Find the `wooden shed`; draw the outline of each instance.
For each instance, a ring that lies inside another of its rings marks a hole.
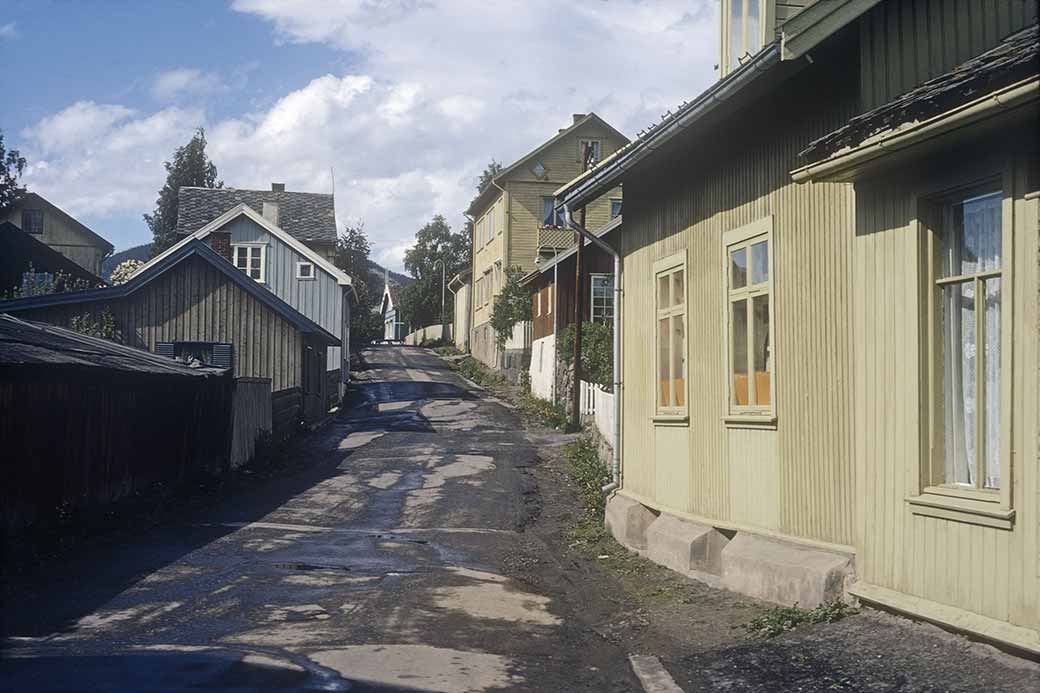
[[[204,242],[194,239],[121,286],[0,302],[0,311],[67,327],[75,320],[100,322],[109,315],[115,329],[116,342],[185,360],[193,359],[230,367],[237,378],[266,378],[271,384],[275,437],[288,433],[298,421],[314,421],[324,416],[333,397],[325,373],[328,346],[340,344],[338,339],[227,262]]]
[[[223,473],[229,466],[232,378],[226,369],[188,366],[141,350],[64,329],[0,314],[0,436],[4,483],[0,485],[0,499],[5,533],[60,514],[87,511],[160,484],[171,487],[200,475]]]

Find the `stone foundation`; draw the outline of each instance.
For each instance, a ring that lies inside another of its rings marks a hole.
[[[696,523],[665,512],[657,512],[624,495],[614,494],[607,503],[605,520],[607,528],[620,543],[659,564],[692,578],[760,599],[788,606],[796,604],[803,608],[813,608],[824,602],[848,598],[844,587],[853,572],[853,556],[794,543],[750,532],[729,530]]]

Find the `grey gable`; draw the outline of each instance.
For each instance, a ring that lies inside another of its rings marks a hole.
[[[334,199],[331,194],[226,188],[181,187],[178,192],[178,216],[176,230],[178,234],[186,235],[197,231],[224,213],[240,204],[245,204],[262,215],[264,202],[278,204],[279,218],[278,226],[295,238],[303,242],[335,243],[337,236],[334,205]]]

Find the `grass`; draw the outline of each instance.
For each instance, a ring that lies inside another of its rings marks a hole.
[[[501,375],[489,369],[476,359],[472,357],[466,357],[457,362],[454,366],[464,377],[483,387],[494,390],[505,387],[508,383],[506,379]]]
[[[799,609],[797,605],[790,607],[773,607],[763,614],[754,618],[744,626],[751,638],[771,638],[804,625],[827,623],[833,623],[858,612],[856,609],[839,600],[823,603],[811,610]]]
[[[463,354],[453,345],[449,344],[440,346],[433,347],[434,352],[441,356],[457,356]]]
[[[572,431],[570,419],[562,406],[534,396],[529,393],[523,393],[516,398],[516,403],[521,413],[524,417],[547,427],[562,431]]]
[[[564,452],[568,473],[578,489],[579,500],[587,516],[592,516],[598,521],[602,520],[605,508],[605,496],[601,489],[610,481],[610,471],[607,465],[600,459],[597,449],[588,437],[582,437],[577,441],[566,446]]]

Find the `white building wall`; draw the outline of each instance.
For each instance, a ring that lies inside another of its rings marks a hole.
[[[529,370],[532,395],[552,402],[554,394],[555,366],[556,361],[555,352],[555,346],[556,337],[554,333],[533,342],[531,352],[531,361]]]

